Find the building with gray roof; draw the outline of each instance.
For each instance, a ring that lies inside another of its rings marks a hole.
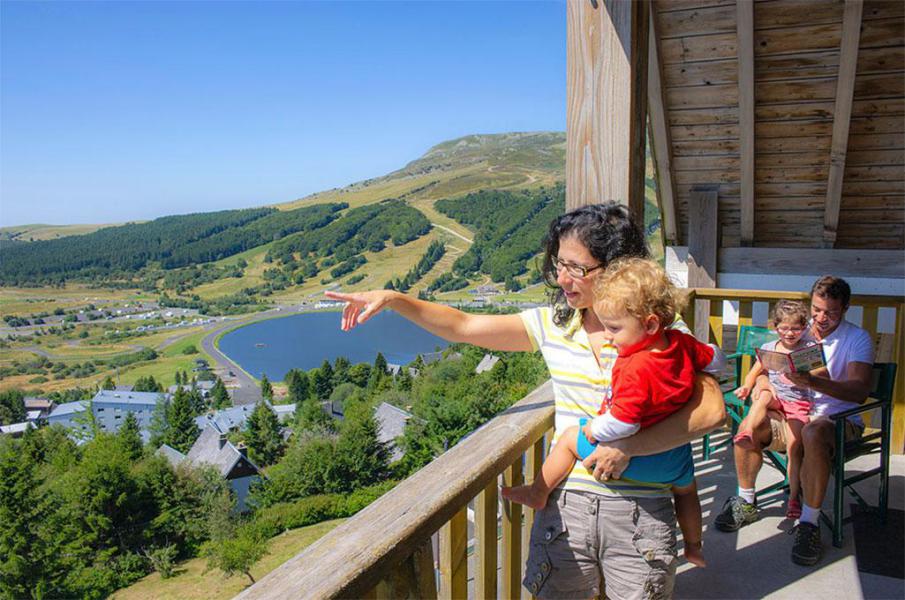
[[[238,510],[243,511],[247,510],[246,500],[251,485],[260,479],[260,470],[247,456],[247,448],[234,446],[227,438],[228,432],[220,430],[214,423],[207,423],[196,441],[185,455],[167,445],[163,445],[158,451],[159,455],[164,456],[174,467],[185,464],[195,467],[209,466],[215,469],[229,484],[232,490],[236,493]]]
[[[396,439],[403,435],[406,424],[413,415],[404,410],[397,407],[386,402],[381,402],[375,410],[374,416],[378,424],[378,441],[386,444],[390,452],[390,462],[395,462],[401,459],[404,454],[403,450],[396,445]]]

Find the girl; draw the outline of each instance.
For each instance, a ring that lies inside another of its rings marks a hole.
[[[767,414],[770,409],[784,415],[787,440],[788,474],[790,493],[786,518],[797,519],[801,513],[799,472],[803,456],[801,433],[803,426],[808,423],[813,400],[811,389],[794,385],[782,372],[765,369],[760,360],[756,360],[746,377],[742,386],[735,390],[735,395],[743,400],[749,397],[758,377],[766,371],[772,388],[758,388],[747,415],[740,424],[734,443],[743,448],[754,449],[753,431],[768,418]],[[762,349],[786,354],[813,344],[806,334],[809,314],[807,307],[799,301],[780,300],[775,306],[770,319],[770,326],[778,333],[779,339],[762,345]]]

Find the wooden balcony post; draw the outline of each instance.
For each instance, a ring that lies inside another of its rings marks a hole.
[[[477,598],[497,598],[497,534],[498,530],[497,521],[498,483],[495,477],[479,495],[475,502],[475,519],[474,524],[476,569],[475,578],[475,594]]]
[[[502,578],[502,588],[500,596],[504,598],[517,598],[520,592],[521,570],[523,561],[522,554],[522,505],[504,500],[502,519]],[[522,456],[517,461],[505,471],[503,476],[504,486],[517,486],[523,484]]]
[[[614,200],[626,204],[638,222],[643,222],[649,19],[650,6],[648,0],[596,0],[569,0],[566,5],[567,17],[567,102],[566,209],[570,210],[580,206]]]
[[[457,600],[467,598],[467,507],[463,507],[442,527],[440,537],[440,557],[441,591],[442,597]]]
[[[525,467],[526,475],[526,479],[525,483],[531,483],[539,470],[544,458],[546,441],[545,436],[541,436],[526,453],[526,462]],[[522,556],[527,560],[530,548],[530,535],[534,520],[535,510],[529,507],[522,507],[524,518],[525,529],[522,538]],[[522,587],[522,596],[529,598],[531,597],[526,590]],[[525,562],[523,559],[521,566],[524,570]],[[518,597],[513,594],[513,598]],[[521,576],[525,575],[522,571]]]

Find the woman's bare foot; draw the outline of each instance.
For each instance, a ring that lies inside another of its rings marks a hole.
[[[504,499],[524,505],[537,510],[543,509],[546,505],[548,494],[544,494],[536,489],[531,485],[524,485],[512,487],[501,487],[501,494]]]
[[[702,547],[702,542],[699,541],[695,543],[684,542],[684,556],[688,562],[699,567],[706,567],[706,561],[703,554]]]

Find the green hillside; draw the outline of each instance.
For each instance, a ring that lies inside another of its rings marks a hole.
[[[537,279],[531,275],[534,251],[549,219],[563,210],[565,135],[560,132],[530,132],[487,135],[471,135],[437,144],[420,157],[392,173],[269,207],[159,218],[149,222],[106,227],[92,233],[82,226],[54,228],[54,237],[69,231],[75,234],[40,242],[34,234],[50,231],[46,225],[5,229],[0,235],[4,260],[0,268],[0,286],[83,284],[142,289],[151,293],[166,293],[175,305],[208,308],[210,301],[233,307],[231,311],[246,310],[262,297],[274,302],[293,302],[321,293],[325,288],[368,289],[410,276],[430,243],[446,244],[446,257],[414,281],[412,291],[421,291],[442,276],[449,280],[451,264],[456,276],[468,278],[444,289],[461,290],[448,298],[465,298],[462,290],[494,281],[517,289]],[[377,213],[359,212],[364,206],[384,206],[390,200],[397,201],[395,212],[383,217],[386,226],[368,223],[361,235],[353,233]],[[655,190],[648,178],[648,208],[645,223],[656,247],[659,237]],[[485,207],[479,218],[451,207],[483,193]],[[414,228],[400,237],[391,232],[391,221],[401,219]],[[505,216],[511,222],[507,227],[495,221]],[[411,213],[398,212],[402,206],[415,210]],[[335,244],[323,241],[337,235]],[[487,226],[491,221],[498,230],[491,231]]]

